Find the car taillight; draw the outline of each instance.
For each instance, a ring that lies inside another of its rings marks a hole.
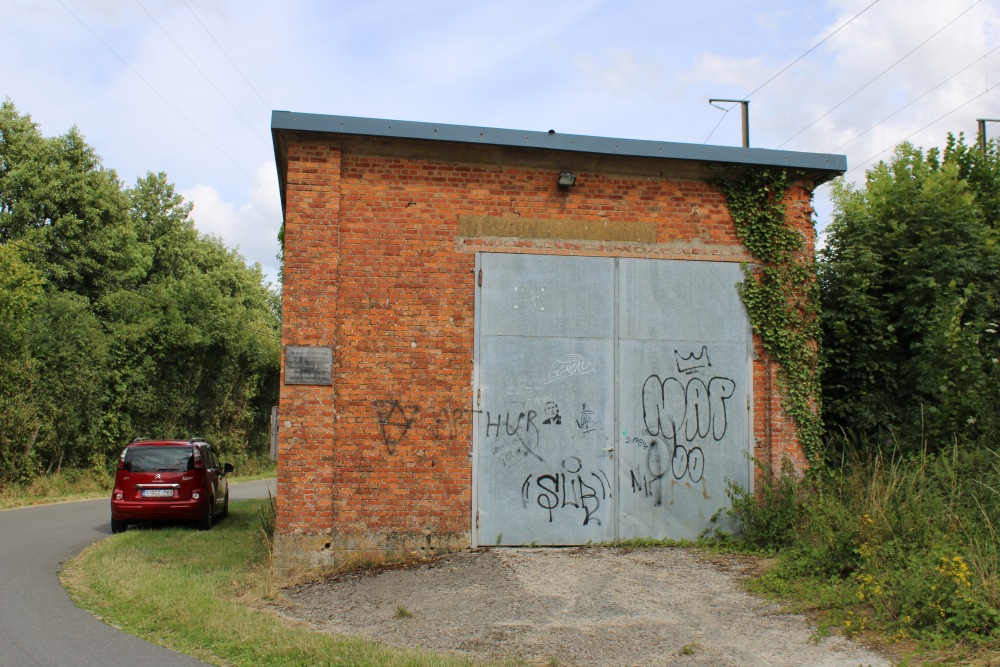
[[[118,500],[122,500],[124,496],[123,492],[116,490],[115,495],[115,499]]]
[[[200,493],[196,491],[192,493],[192,499],[196,500],[200,499]]]
[[[194,468],[199,469],[204,468],[204,463],[199,449],[196,446],[194,449]]]
[[[125,448],[121,452],[117,467],[120,470],[125,469],[125,459],[127,448]]]

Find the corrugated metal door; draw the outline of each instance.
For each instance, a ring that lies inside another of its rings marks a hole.
[[[614,536],[614,467],[611,455],[614,439],[614,263],[613,259],[494,254],[480,255],[481,281],[477,310],[478,368],[476,454],[477,543],[560,545],[613,540]]]
[[[479,286],[476,305],[476,410],[473,501],[476,544],[580,544],[632,537],[696,538],[719,508],[727,504],[725,486],[727,478],[748,487],[747,416],[748,323],[734,286],[743,277],[737,264],[495,254],[478,256]]]
[[[743,279],[741,268],[733,263],[682,261],[629,260],[621,262],[619,312],[619,537],[694,539],[712,525],[711,518],[720,508],[729,506],[726,490],[727,479],[749,489],[748,416],[749,322],[735,285]]]

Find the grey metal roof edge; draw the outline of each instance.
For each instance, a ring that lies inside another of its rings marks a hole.
[[[527,131],[446,124],[278,111],[272,111],[271,131],[282,130],[443,141],[498,146],[506,146],[634,157],[646,157],[758,166],[771,166],[842,173],[848,168],[845,155],[800,152],[765,149],[600,137],[552,132]]]

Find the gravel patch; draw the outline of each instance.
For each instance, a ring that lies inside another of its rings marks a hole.
[[[590,548],[499,548],[452,554],[416,567],[348,575],[283,591],[290,604],[282,613],[326,632],[362,636],[393,646],[419,648],[487,660],[517,659],[539,664],[602,666],[641,665],[839,667],[888,666],[890,661],[840,636],[811,640],[815,631],[803,616],[781,613],[778,606],[745,593],[738,584],[751,562],[736,556],[709,557],[694,550],[676,548],[620,549]]]

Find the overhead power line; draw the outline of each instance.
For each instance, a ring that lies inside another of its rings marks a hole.
[[[233,59],[219,42],[194,10],[192,9],[187,0],[181,0],[185,6],[205,32],[212,40],[220,51],[227,59],[233,67],[240,75],[268,111],[273,108],[263,97],[257,89],[239,67]]]
[[[851,99],[860,93],[919,49],[970,11],[979,4],[983,0],[976,0],[975,2],[908,52],[902,57],[852,93],[817,118],[784,141],[774,148],[780,148],[797,137]]]
[[[748,94],[742,98],[749,100],[752,96],[781,75],[835,35],[877,4],[881,0],[875,0],[855,15],[794,60]]]
[[[223,156],[227,158],[232,164],[254,182],[258,180],[248,172],[231,156],[216,143],[207,133],[202,130],[151,83],[146,79],[133,67],[95,31],[74,12],[61,0],[56,1],[100,42],[127,68],[168,106],[173,111]]]
[[[821,40],[769,78],[750,93],[744,96],[742,100],[749,100],[751,96],[758,92],[776,79],[846,27],[882,0],[875,0],[851,18],[842,24]],[[728,114],[736,106],[734,105],[728,109],[724,109],[723,115],[703,142],[704,145],[709,141]]]
[[[713,104],[712,106],[721,110],[723,110],[724,113],[703,142],[703,144],[707,144],[707,143],[721,124],[730,111],[740,103],[737,103],[724,110],[723,108]]]
[[[988,57],[998,50],[1000,50],[1000,46],[997,46],[945,79],[923,93],[897,109],[880,121],[871,126],[865,130],[856,134],[848,140],[833,148],[827,152],[835,153],[869,132],[894,116],[906,109],[963,73]]]
[[[883,150],[847,171],[844,175],[850,174],[878,158],[885,153],[896,148],[902,143],[910,139],[921,132],[925,130],[992,91],[1000,88],[1000,82],[990,87],[949,111],[900,140],[890,147]]]
[[[201,68],[197,63],[149,11],[140,0],[133,0],[168,39],[198,72],[202,77],[219,95],[243,121],[251,131],[255,133],[263,143],[268,144],[269,142],[243,114],[239,109],[221,90]]]
[[[91,27],[78,15],[69,8],[63,0],[56,0],[60,5],[134,75],[138,79],[151,91],[159,97],[165,105],[171,109],[176,115],[184,121],[221,155],[230,162],[254,184],[270,192],[272,198],[277,200],[277,194],[269,190],[268,185],[249,172],[192,120],[186,115],[149,81],[145,78]]]

